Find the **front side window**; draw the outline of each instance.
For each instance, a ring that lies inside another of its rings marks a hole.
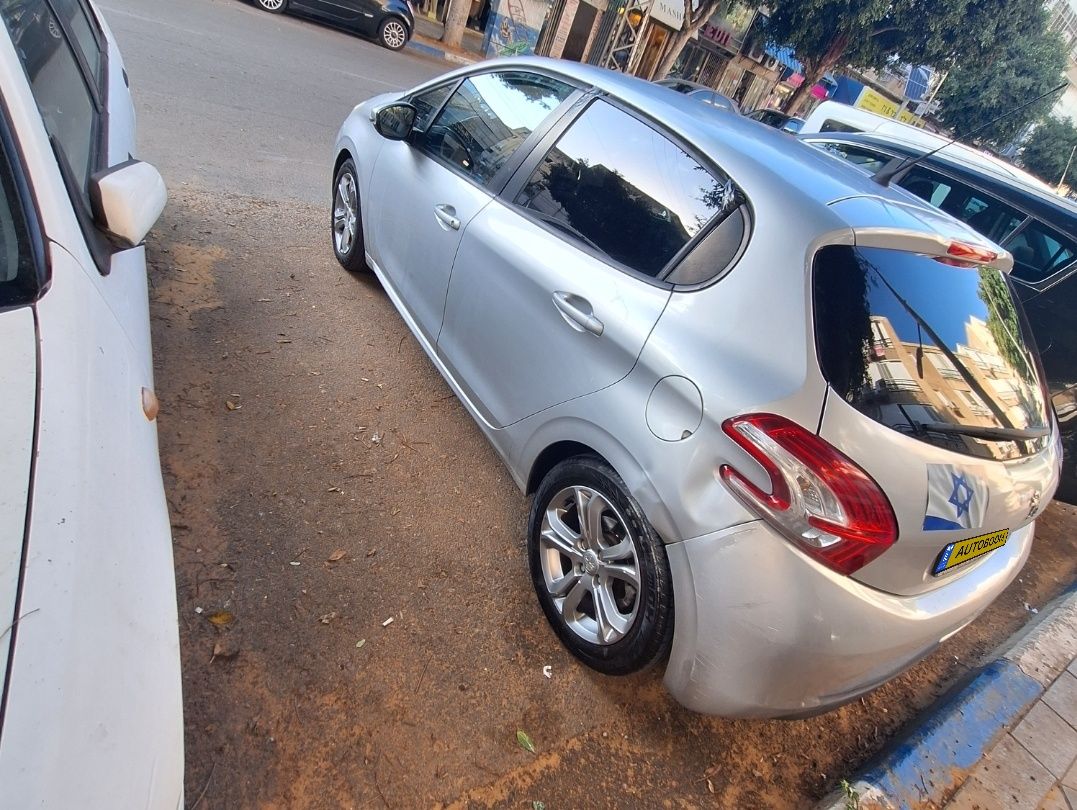
[[[604,258],[655,278],[679,252],[718,212],[727,213],[736,207],[736,194],[729,177],[718,177],[649,125],[602,101],[593,102],[551,148],[514,200],[531,215]]]
[[[96,83],[100,86],[103,66],[103,56],[96,30],[96,24],[83,0],[52,0],[52,5],[56,12],[66,24],[74,39],[76,48],[80,51]]]
[[[0,308],[21,305],[33,300],[38,285],[23,208],[13,178],[9,161],[11,156],[0,153]]]
[[[1073,263],[1077,256],[1077,244],[1072,240],[1048,228],[1036,221],[1032,221],[1004,246],[1012,253],[1014,260],[1013,275],[1026,282],[1035,283],[1045,280]]]
[[[413,128],[419,132],[425,132],[433,119],[454,87],[450,84],[440,86],[417,94],[411,97],[410,101],[416,108],[416,116]]]
[[[449,99],[430,127],[417,140],[416,145],[484,184],[488,182],[542,121],[573,92],[573,88],[567,83],[538,74],[511,71],[476,75],[464,80]]]
[[[47,131],[56,142],[74,176],[81,193],[88,203],[88,181],[96,165],[95,136],[97,128],[97,114],[91,92],[77,60],[48,4],[41,0],[0,0],[0,13],[23,64]]]

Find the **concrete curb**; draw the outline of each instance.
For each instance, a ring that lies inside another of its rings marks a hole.
[[[412,50],[422,54],[447,61],[459,65],[469,65],[481,60],[480,56],[471,57],[448,51],[435,45],[424,42],[418,41],[416,37],[412,37],[405,47],[408,50]]]
[[[941,806],[962,784],[999,737],[1012,728],[1077,655],[1077,583],[1042,610],[1039,616],[1001,647],[995,659],[964,684],[957,687],[935,705],[914,726],[908,736],[893,745],[851,783],[859,798],[858,804],[839,789],[817,805],[817,810],[906,810]]]

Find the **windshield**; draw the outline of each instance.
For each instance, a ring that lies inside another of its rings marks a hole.
[[[814,295],[817,344],[822,371],[837,394],[875,421],[925,442],[965,454],[996,459],[1014,458],[1036,452],[1049,440],[1049,423],[1031,339],[1006,275],[990,266],[956,267],[922,255],[890,250],[833,246],[820,251],[815,262]]]

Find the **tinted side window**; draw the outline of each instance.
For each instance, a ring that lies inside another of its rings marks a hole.
[[[856,127],[833,119],[827,119],[820,128],[820,132],[858,132],[863,131]]]
[[[980,233],[995,241],[1000,242],[1016,229],[1026,216],[999,200],[945,176],[916,165],[900,179],[899,185],[953,216],[965,222]]]
[[[52,5],[56,12],[66,24],[74,39],[76,48],[80,51],[95,81],[100,85],[103,65],[103,57],[97,33],[96,24],[83,0],[52,0]]]
[[[36,274],[22,205],[13,180],[8,155],[0,153],[0,308],[26,303],[32,300],[37,290]]]
[[[671,260],[719,211],[728,211],[736,196],[729,178],[715,176],[659,132],[634,117],[602,101],[594,101],[551,148],[514,201],[530,211],[532,215],[573,238],[602,257],[649,276],[657,276]]]
[[[426,150],[483,183],[490,180],[527,137],[574,90],[569,84],[540,75],[521,72],[500,72],[474,76],[464,81],[453,94],[435,120],[417,144]]]
[[[1077,244],[1072,240],[1048,228],[1036,221],[1032,221],[1004,246],[1013,254],[1014,261],[1013,275],[1025,281],[1035,283],[1046,279],[1068,266],[1077,258]]]
[[[452,90],[452,84],[437,87],[412,96],[409,100],[416,108],[416,118],[414,124],[414,130],[421,132],[425,132],[431,122]]]
[[[26,71],[47,132],[55,139],[88,203],[88,179],[96,164],[95,141],[97,118],[93,98],[77,60],[49,7],[43,2],[21,2],[17,0],[0,0],[0,11]]]

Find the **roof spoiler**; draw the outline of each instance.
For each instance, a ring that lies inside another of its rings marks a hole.
[[[945,263],[961,266],[984,264],[995,268],[1007,274],[1011,272],[1013,265],[1012,255],[998,246],[919,230],[888,227],[853,227],[854,238],[856,246],[880,248],[918,253],[931,256]]]

